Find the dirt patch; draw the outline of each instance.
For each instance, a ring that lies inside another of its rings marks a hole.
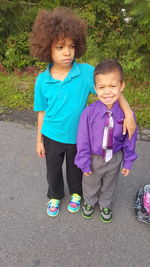
[[[37,120],[37,113],[33,111],[29,110],[24,110],[20,111],[12,109],[10,109],[0,108],[0,121],[5,121],[21,123],[25,125],[36,126]],[[146,141],[150,142],[150,129],[138,129],[138,140],[145,141]]]
[[[0,120],[3,121],[17,122],[18,123],[26,124],[34,126],[36,126],[37,117],[37,113],[33,111],[29,110],[24,110],[20,111],[12,109],[5,109],[1,108],[0,111]]]

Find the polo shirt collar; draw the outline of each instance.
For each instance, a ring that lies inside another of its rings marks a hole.
[[[72,67],[67,76],[71,77],[69,78],[75,77],[79,75],[80,75],[80,70],[77,62],[74,60]]]
[[[77,62],[74,59],[72,66],[72,67],[68,73],[68,74],[64,80],[65,81],[61,81],[63,82],[70,80],[71,80],[71,78],[75,77],[79,75],[80,75],[80,70]],[[60,82],[60,80],[57,80],[53,78],[50,72],[50,68],[52,67],[52,64],[48,64],[48,66],[45,72],[45,82],[48,83],[56,83]]]
[[[98,106],[100,106],[99,112],[101,117],[101,118],[109,111],[111,111],[113,113],[114,117],[117,117],[118,112],[118,108],[120,108],[119,101],[117,100],[113,105],[111,109],[108,109],[104,103],[99,100],[98,102]]]

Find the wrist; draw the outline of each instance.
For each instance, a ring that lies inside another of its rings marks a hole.
[[[43,143],[43,139],[42,136],[38,136],[40,137],[37,137],[37,144],[42,143]]]
[[[124,113],[126,118],[128,116],[133,116],[133,112],[130,108],[130,110],[126,110]]]

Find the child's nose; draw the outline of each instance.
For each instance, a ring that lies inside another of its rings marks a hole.
[[[106,94],[110,93],[110,88],[109,87],[105,87],[105,92]]]
[[[66,47],[64,52],[66,56],[67,55],[70,55],[70,48],[68,47]]]

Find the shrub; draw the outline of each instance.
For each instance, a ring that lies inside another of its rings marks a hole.
[[[15,36],[10,36],[7,41],[6,46],[5,59],[3,60],[3,64],[7,69],[8,71],[12,71],[16,69],[17,68],[21,70],[25,69],[27,66],[32,65],[36,62],[35,61],[29,54],[29,47],[28,40],[29,34],[26,32],[25,32]]]

